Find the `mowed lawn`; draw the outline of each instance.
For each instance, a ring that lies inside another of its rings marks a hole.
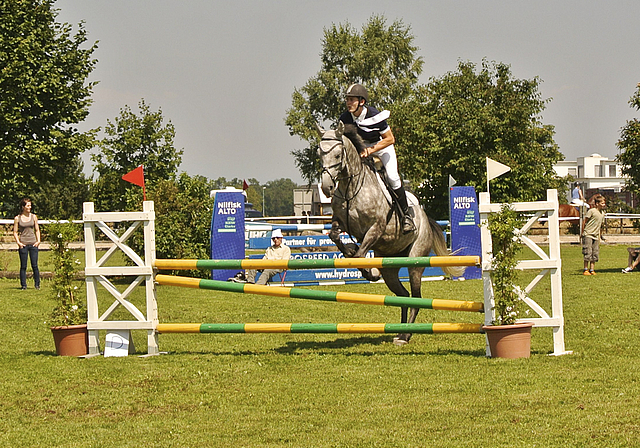
[[[603,246],[596,277],[581,276],[582,259],[579,246],[562,247],[566,346],[574,354],[553,358],[551,329],[533,329],[531,358],[518,360],[486,359],[483,335],[415,335],[409,346],[395,347],[391,335],[197,335],[160,335],[160,348],[170,354],[146,358],[139,357],[78,359],[55,356],[52,336],[45,322],[53,305],[47,280],[40,291],[19,291],[17,280],[0,280],[0,447],[357,447],[543,447],[586,446],[627,447],[640,445],[640,273],[625,275],[619,270],[627,264],[625,246]],[[394,308],[321,302],[164,287],[158,287],[158,305],[161,322],[398,322],[400,311]],[[482,301],[481,280],[428,282],[423,285],[424,297]],[[419,322],[482,322],[482,314],[420,311]],[[362,285],[319,288],[388,294],[382,285]],[[146,334],[137,331],[133,336],[139,354],[146,352]],[[548,302],[548,280],[536,289],[542,303]],[[144,291],[139,287],[132,300],[142,308]]]

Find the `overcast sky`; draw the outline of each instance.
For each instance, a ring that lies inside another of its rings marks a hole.
[[[80,129],[96,128],[117,117],[122,106],[129,105],[136,111],[141,98],[155,111],[161,107],[164,117],[176,126],[176,146],[185,150],[181,170],[214,178],[255,178],[262,182],[282,178],[302,182],[290,151],[306,146],[296,137],[290,136],[283,120],[294,88],[302,86],[321,69],[319,56],[324,28],[347,21],[359,30],[372,14],[383,14],[390,23],[398,18],[411,27],[419,54],[425,61],[421,83],[455,70],[459,59],[480,64],[483,58],[509,64],[516,78],[540,77],[542,97],[552,99],[543,115],[543,123],[556,126],[556,141],[569,161],[595,152],[613,159],[621,126],[636,115],[627,103],[640,80],[640,1],[450,1],[386,1],[200,0],[58,0],[59,21],[75,24],[85,20],[90,42],[99,41],[95,56],[99,61],[90,79],[100,81],[94,91],[90,116]]]

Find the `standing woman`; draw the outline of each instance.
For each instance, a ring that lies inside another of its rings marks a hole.
[[[32,201],[28,198],[23,198],[19,204],[20,214],[14,218],[13,235],[19,247],[20,267],[20,275],[21,289],[26,291],[27,287],[26,278],[27,258],[30,258],[34,281],[36,289],[40,289],[40,278],[38,266],[38,248],[41,236],[37,216],[31,212],[32,206]]]

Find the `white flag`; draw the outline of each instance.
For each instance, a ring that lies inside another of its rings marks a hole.
[[[449,176],[449,188],[454,187],[452,186],[456,185],[457,181],[450,175]]]
[[[511,170],[511,168],[499,162],[493,160],[487,157],[486,159],[487,169],[487,182]]]

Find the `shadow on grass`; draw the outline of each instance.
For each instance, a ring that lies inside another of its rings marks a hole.
[[[331,341],[288,341],[283,346],[261,350],[222,351],[210,352],[184,350],[168,352],[175,355],[199,355],[207,353],[226,356],[262,355],[270,353],[275,353],[285,355],[307,355],[312,352],[321,355],[359,356],[364,357],[389,355],[394,356],[418,355],[429,356],[443,356],[452,355],[482,358],[486,357],[484,349],[464,350],[434,348],[433,350],[415,349],[413,344],[397,347],[392,345],[393,336],[370,336],[335,339]],[[350,351],[349,349],[367,346],[372,346],[370,350]]]
[[[55,352],[57,351],[52,351],[46,350],[48,351],[35,351],[29,352],[29,354],[37,356],[46,356],[59,357],[59,355]]]

